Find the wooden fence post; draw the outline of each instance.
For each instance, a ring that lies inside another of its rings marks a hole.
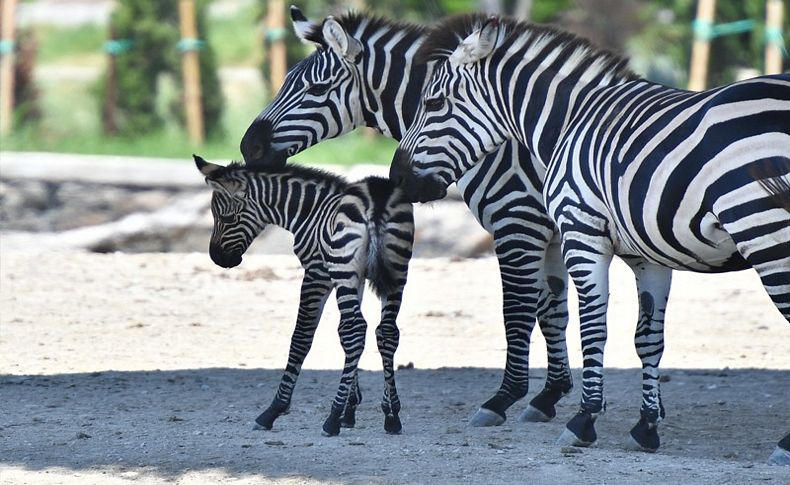
[[[285,21],[285,5],[283,0],[268,0],[268,6],[266,26],[266,31],[269,41],[269,49],[270,83],[272,96],[279,90],[283,83],[287,72],[287,53],[284,33],[286,32]]]
[[[194,0],[180,0],[179,5],[180,30],[181,36],[180,46],[182,51],[182,64],[184,83],[184,93],[187,127],[190,138],[193,143],[202,144],[204,139],[203,113],[202,105],[199,58],[199,42],[196,25]]]
[[[694,43],[691,58],[691,62],[689,78],[689,89],[693,91],[705,90],[709,57],[710,41],[713,27],[715,8],[715,0],[699,0],[697,14],[694,23]]]
[[[782,72],[782,26],[784,5],[782,0],[768,0],[766,7],[766,35],[765,58],[765,74],[778,74]]]
[[[16,0],[0,0],[0,18],[2,22],[0,26],[0,134],[7,134],[12,126],[14,103],[15,59],[15,14]]]

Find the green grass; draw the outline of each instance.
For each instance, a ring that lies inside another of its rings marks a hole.
[[[34,30],[34,34],[39,46],[38,55],[38,62],[42,64],[52,63],[89,64],[100,61],[103,57],[103,46],[107,36],[107,32],[105,28],[93,25],[68,28],[48,26],[37,26]]]

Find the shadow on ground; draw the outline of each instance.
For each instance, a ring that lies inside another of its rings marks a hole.
[[[280,418],[272,431],[252,431],[252,420],[269,403],[280,376],[280,370],[219,368],[164,371],[114,372],[19,376],[0,375],[0,466],[14,466],[37,470],[59,467],[75,470],[107,469],[174,478],[193,470],[220,469],[233,476],[304,477],[335,481],[370,481],[384,473],[395,482],[415,475],[398,476],[419,469],[424,481],[435,477],[452,481],[451,470],[464,474],[458,463],[528,468],[537,461],[566,460],[585,461],[603,452],[641,462],[649,455],[626,453],[621,445],[639,415],[640,369],[610,369],[606,371],[607,412],[598,422],[598,446],[573,456],[561,454],[553,443],[575,411],[580,395],[580,371],[575,372],[576,389],[561,403],[556,421],[542,424],[520,424],[517,419],[527,400],[514,405],[504,425],[494,429],[470,429],[466,418],[497,388],[501,374],[499,369],[451,368],[432,370],[409,369],[399,371],[397,376],[403,407],[404,435],[386,436],[378,403],[383,383],[382,372],[362,371],[359,379],[366,397],[358,412],[358,426],[334,438],[321,437],[320,429],[340,374],[335,370],[305,371],[300,379],[290,414]],[[666,369],[667,382],[661,384],[668,418],[661,426],[662,447],[657,455],[740,463],[746,468],[763,462],[777,441],[787,432],[790,371]],[[542,387],[543,372],[533,372],[529,398]]]

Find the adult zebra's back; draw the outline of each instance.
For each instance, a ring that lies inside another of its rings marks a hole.
[[[506,19],[488,19],[482,16],[459,16],[436,27],[419,53],[440,61],[426,89],[426,99],[394,158],[390,175],[417,200],[417,187],[435,187],[434,198],[470,163],[513,138],[528,145],[546,168],[543,194],[551,217],[560,229],[564,261],[579,293],[584,375],[581,410],[569,423],[560,441],[584,447],[597,440],[593,422],[605,408],[603,396],[603,364],[608,296],[608,268],[614,254],[623,258],[635,272],[641,309],[635,338],[643,369],[642,419],[630,432],[637,448],[655,450],[659,446],[657,423],[665,415],[658,387],[658,366],[663,350],[663,327],[672,269],[715,273],[754,267],[777,308],[790,322],[790,214],[787,210],[790,144],[790,75],[766,76],[699,93],[677,90],[639,79],[625,67],[627,62],[568,33]]]
[[[303,41],[317,45],[317,50],[293,68],[275,98],[250,125],[241,142],[241,150],[248,164],[276,168],[287,157],[324,140],[344,134],[359,126],[373,127],[398,140],[412,122],[421,98],[421,91],[435,64],[415,62],[415,55],[426,34],[425,27],[359,14],[348,14],[336,19],[330,17],[317,24],[309,21],[293,6],[291,12],[297,34]],[[507,355],[504,375],[499,389],[470,420],[471,425],[494,425],[504,422],[506,409],[527,394],[529,381],[528,368],[530,335],[537,319],[547,343],[548,369],[545,388],[531,401],[521,420],[551,420],[555,415],[555,403],[572,388],[565,341],[567,318],[567,274],[562,264],[554,225],[547,216],[541,195],[543,174],[526,176],[522,166],[532,164],[530,153],[523,144],[507,143],[500,150],[487,156],[458,181],[458,186],[472,213],[486,230],[493,234],[501,276]]]

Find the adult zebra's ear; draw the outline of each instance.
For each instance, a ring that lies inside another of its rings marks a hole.
[[[314,38],[316,32],[319,26],[316,23],[309,21],[298,7],[292,5],[290,8],[290,14],[294,30],[296,35],[302,42],[307,43],[318,44]]]
[[[464,39],[449,58],[450,62],[456,64],[468,64],[476,62],[490,55],[496,45],[500,27],[500,23],[498,17],[490,17],[483,25],[480,29],[474,32]]]
[[[212,178],[212,174],[216,176],[215,172],[223,167],[219,165],[208,162],[200,156],[193,154],[193,159],[198,169],[204,176],[208,178]]]
[[[322,33],[325,41],[330,48],[338,55],[353,62],[362,51],[362,44],[356,39],[348,34],[344,27],[333,17],[329,16],[325,20],[322,27]]]

